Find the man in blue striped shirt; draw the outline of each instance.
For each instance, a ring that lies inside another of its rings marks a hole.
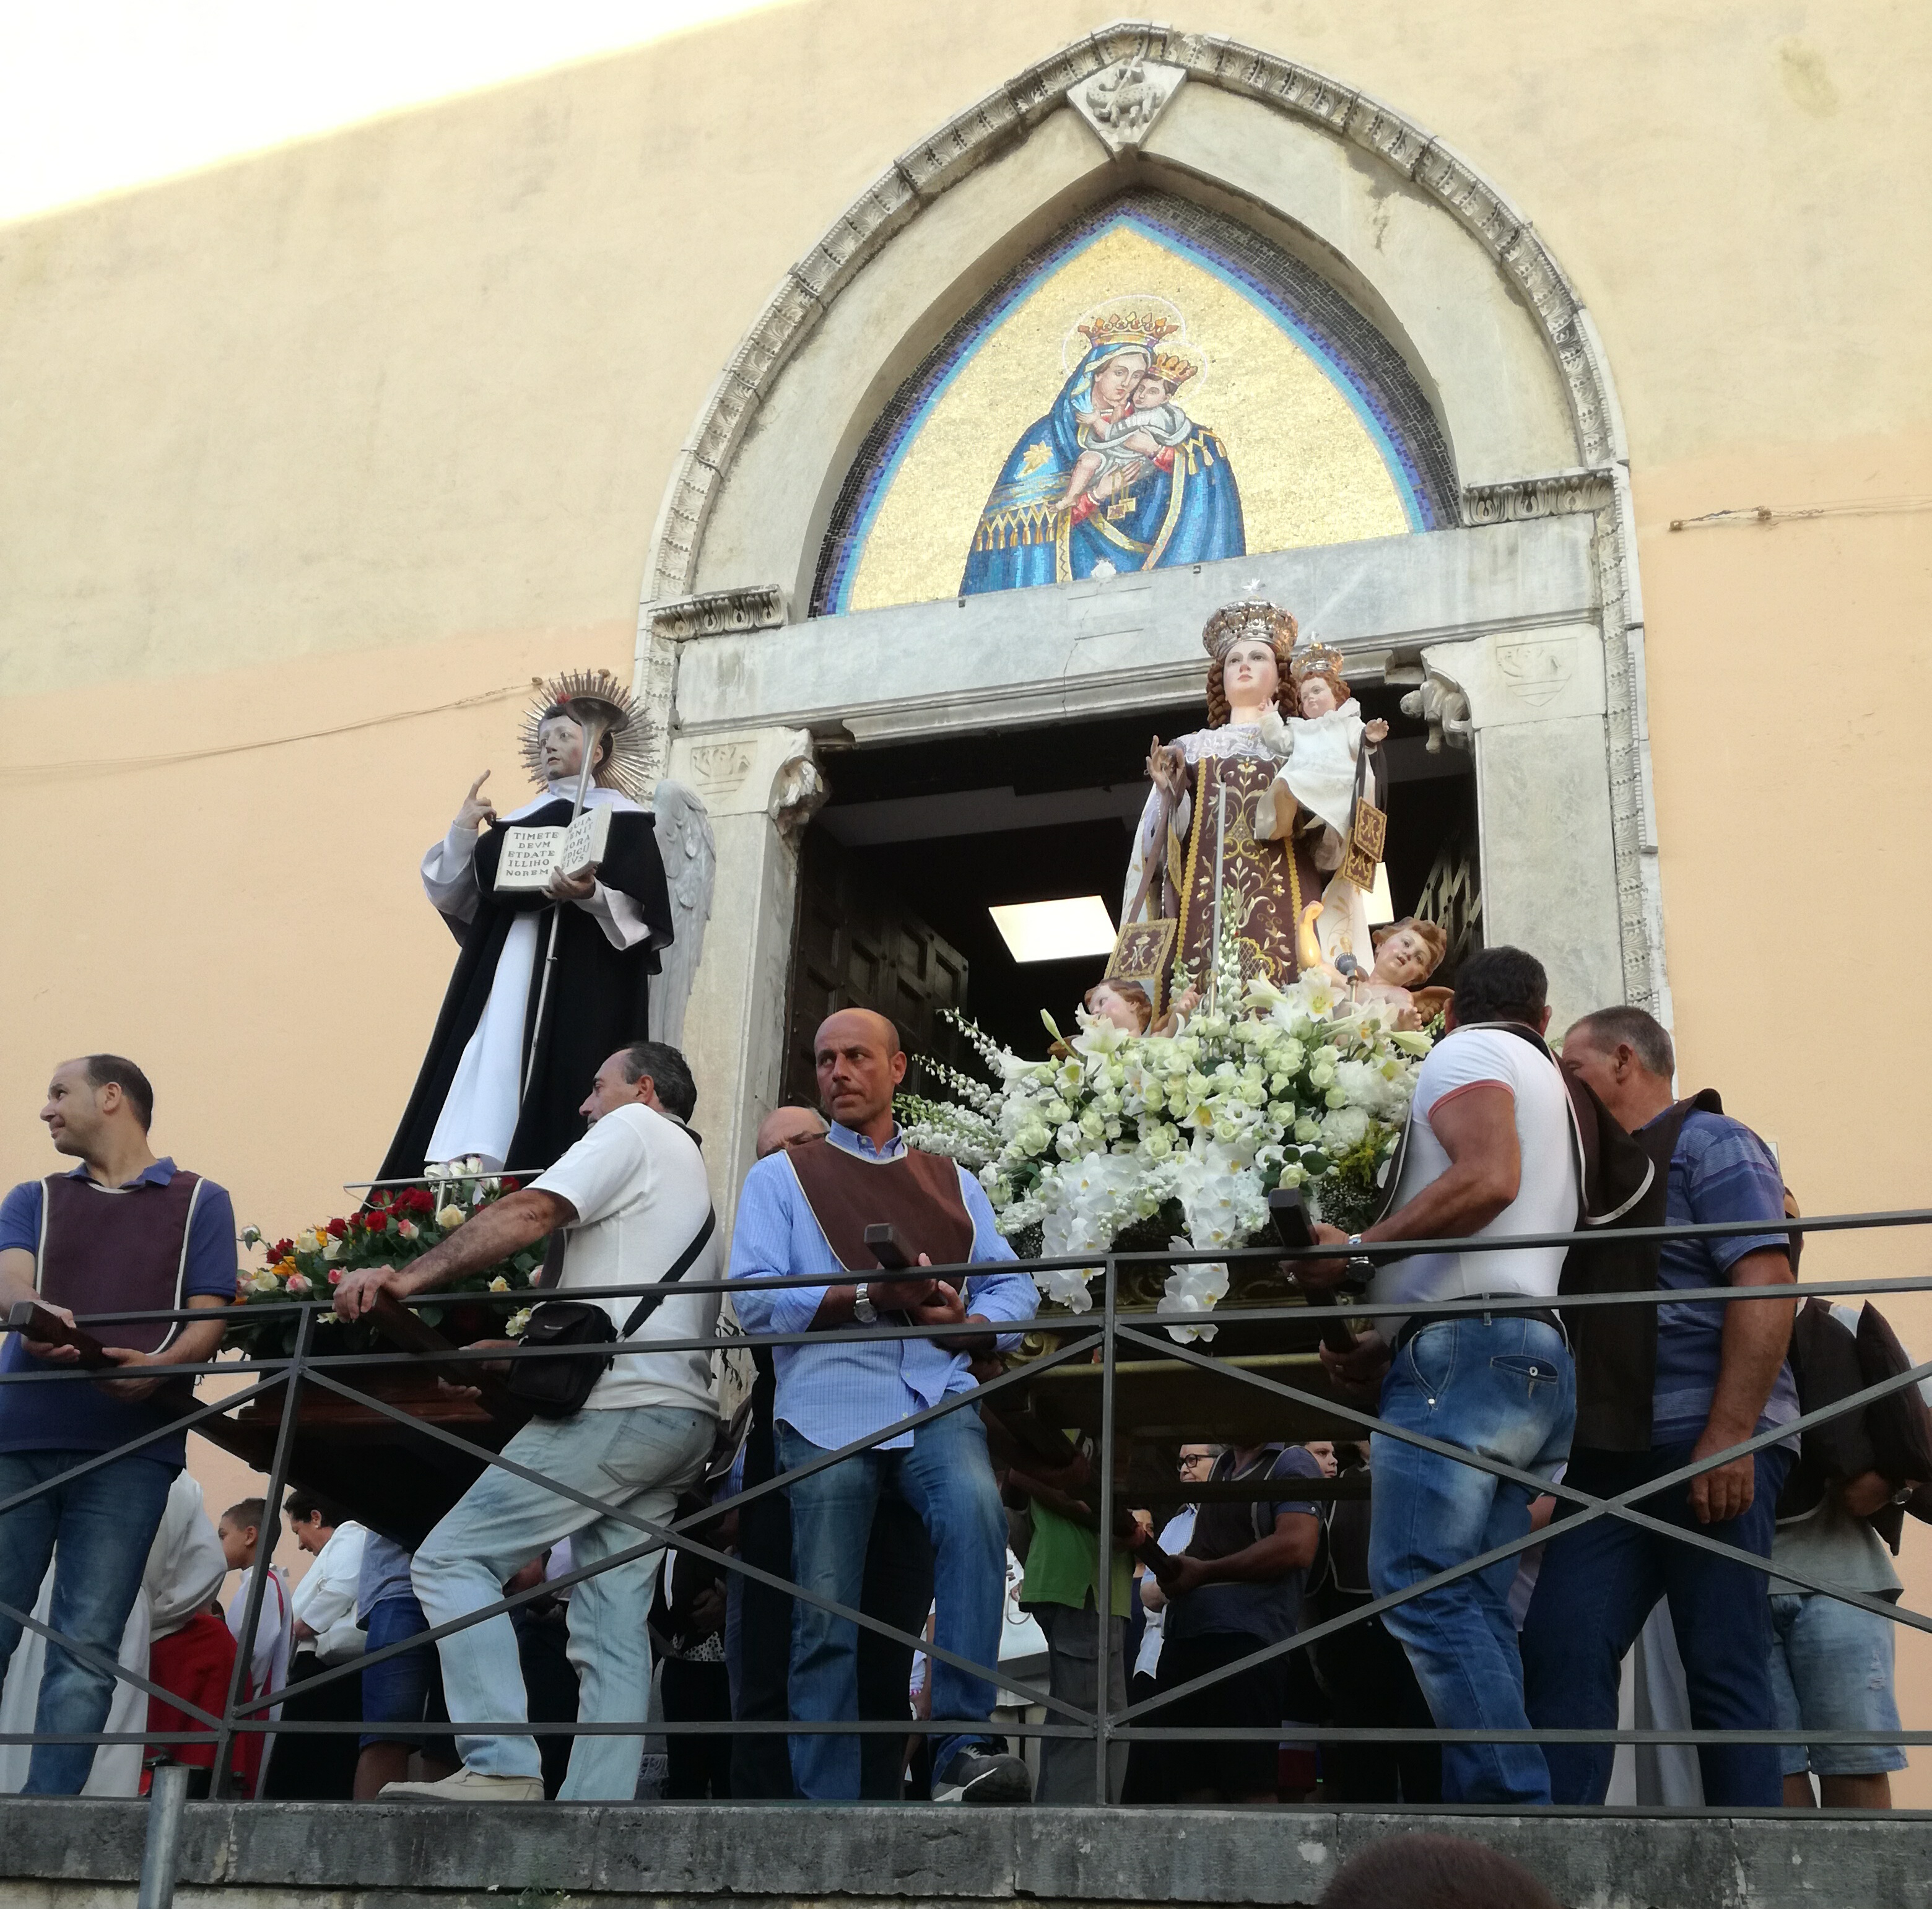
[[[1764,1572],[1608,1517],[1572,1527],[1556,1523],[1522,1636],[1528,1718],[1538,1729],[1611,1729],[1617,1724],[1619,1664],[1660,1596],[1666,1596],[1684,1669],[1694,1728],[1767,1731],[1778,1727],[1769,1667],[1773,1628]],[[1642,1009],[1618,1006],[1585,1016],[1564,1038],[1562,1066],[1592,1088],[1616,1122],[1641,1139],[1654,1123],[1681,1118],[1668,1164],[1666,1223],[1762,1223],[1762,1232],[1672,1240],[1662,1248],[1657,1285],[1664,1290],[1754,1286],[1789,1289],[1795,1277],[1778,1166],[1763,1140],[1706,1095],[1683,1103],[1673,1098],[1674,1050],[1667,1031]],[[1573,1450],[1566,1481],[1594,1495],[1610,1497],[1792,1421],[1799,1409],[1786,1354],[1795,1304],[1780,1297],[1739,1303],[1673,1301],[1658,1305],[1648,1451]],[[1794,1436],[1636,1502],[1645,1514],[1768,1559],[1774,1533],[1774,1508],[1798,1442]],[[1766,1744],[1706,1744],[1698,1748],[1705,1803],[1714,1807],[1777,1807],[1782,1799],[1779,1749]],[[1547,1745],[1552,1800],[1558,1805],[1602,1802],[1612,1774],[1612,1745]]]
[[[924,1237],[968,1250],[917,1253],[920,1265],[1012,1261],[982,1190],[963,1169],[908,1149],[892,1116],[892,1094],[906,1068],[896,1030],[884,1016],[854,1009],[832,1016],[814,1043],[820,1097],[832,1123],[827,1138],[760,1160],[746,1177],[734,1229],[730,1274],[734,1280],[817,1274],[825,1285],[741,1290],[734,1298],[739,1319],[752,1334],[847,1329],[880,1320],[926,1325],[942,1335],[776,1346],[776,1431],[780,1468],[793,1473],[855,1440],[874,1439],[868,1449],[795,1480],[790,1487],[795,1581],[816,1595],[857,1607],[873,1511],[881,1493],[897,1494],[922,1518],[934,1546],[936,1644],[980,1664],[997,1664],[1005,1590],[1006,1523],[977,1412],[969,1404],[906,1430],[902,1421],[976,1386],[968,1363],[973,1352],[1012,1347],[1037,1303],[1031,1280],[1011,1271],[974,1274],[956,1286],[922,1274],[881,1277],[862,1243],[863,1220],[891,1219],[914,1246]],[[800,1721],[856,1718],[856,1626],[800,1599],[794,1602],[790,1707]],[[967,1729],[938,1737],[933,1758],[934,1801],[994,1802],[1030,1800],[1026,1766],[985,1733]],[[856,1798],[860,1788],[858,1739],[844,1736],[794,1737],[791,1758],[799,1792],[807,1798]],[[992,1680],[935,1662],[934,1715],[968,1725],[989,1719],[996,1691]],[[964,1324],[986,1328],[975,1336],[944,1331]]]

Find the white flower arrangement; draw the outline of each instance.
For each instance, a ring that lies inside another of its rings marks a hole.
[[[1028,1062],[999,1047],[964,1017],[952,1016],[998,1079],[992,1086],[939,1064],[926,1064],[959,1097],[952,1102],[902,1097],[901,1121],[910,1145],[947,1154],[975,1171],[1007,1236],[1040,1228],[1040,1256],[1052,1259],[1109,1247],[1125,1230],[1178,1208],[1186,1231],[1167,1240],[1174,1253],[1238,1247],[1267,1235],[1267,1194],[1278,1185],[1302,1188],[1314,1216],[1359,1222],[1377,1201],[1377,1175],[1394,1152],[1429,1037],[1394,1028],[1394,1010],[1381,1002],[1357,1003],[1328,975],[1311,972],[1283,991],[1258,978],[1241,979],[1228,963],[1216,1002],[1198,1010],[1171,1036],[1135,1036],[1079,1011],[1078,1031],[1069,1038],[1043,1013],[1055,1045],[1048,1060]],[[1208,1312],[1228,1290],[1226,1265],[1204,1262],[1174,1270],[1165,1285],[1169,1307]],[[1081,1313],[1093,1304],[1088,1283],[1100,1269],[1073,1268],[1036,1275],[1045,1298]]]

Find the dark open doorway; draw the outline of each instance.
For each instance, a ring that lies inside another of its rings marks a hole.
[[[1021,965],[1010,954],[988,911],[994,905],[1098,893],[1118,923],[1132,836],[1146,795],[1144,766],[1151,737],[1171,737],[1202,725],[1202,704],[1194,701],[1115,717],[842,751],[823,758],[832,794],[804,838],[783,1093],[788,1100],[815,1100],[810,1042],[823,1016],[844,1005],[870,1007],[896,1019],[910,1050],[964,1064],[968,1055],[942,1014],[950,1007],[968,1013],[996,1040],[1024,1055],[1045,1052],[1042,1007],[1070,1031],[1076,1004],[1106,968],[1105,956]],[[1366,714],[1390,722],[1388,881],[1396,914],[1424,910],[1452,923],[1452,961],[1476,940],[1475,801],[1472,759],[1452,749],[1429,755],[1423,725],[1400,715],[1399,691],[1376,686],[1358,691]]]

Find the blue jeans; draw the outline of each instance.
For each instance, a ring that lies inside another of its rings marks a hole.
[[[574,1567],[586,1567],[646,1541],[635,1527],[492,1466],[431,1532],[413,1558],[411,1583],[432,1628],[500,1601],[504,1580],[560,1538],[571,1538]],[[630,1801],[635,1792],[649,1703],[651,1664],[646,1625],[662,1551],[656,1550],[575,1584],[569,1601],[568,1658],[580,1676],[580,1721],[637,1723],[638,1734],[578,1736],[561,1799]],[[694,1408],[584,1409],[564,1420],[534,1420],[512,1437],[502,1455],[547,1476],[655,1523],[668,1521],[681,1491],[698,1478],[715,1439],[716,1415]],[[541,1757],[533,1736],[464,1734],[464,1721],[525,1720],[526,1699],[517,1636],[509,1616],[501,1613],[439,1640],[445,1697],[464,1765],[479,1774],[540,1778]]]
[[[370,1725],[418,1726],[428,1718],[436,1665],[428,1646],[382,1660],[362,1670],[359,1679],[363,1719]],[[429,1623],[414,1595],[406,1592],[382,1599],[364,1615],[365,1651],[372,1653],[428,1630]],[[416,1732],[389,1735],[378,1727],[359,1736],[358,1746],[396,1741],[422,1748],[424,1739]]]
[[[1379,1415],[1390,1422],[1547,1478],[1567,1454],[1575,1421],[1574,1367],[1562,1334],[1548,1325],[1518,1316],[1474,1314],[1426,1325],[1396,1353],[1384,1382]],[[1371,1583],[1377,1597],[1387,1595],[1527,1533],[1529,1489],[1378,1432],[1372,1438]],[[1382,1622],[1403,1646],[1438,1728],[1526,1730],[1522,1670],[1508,1596],[1520,1560],[1515,1556],[1388,1610]],[[1546,1803],[1551,1791],[1543,1753],[1533,1745],[1472,1742],[1442,1746],[1442,1794],[1444,1802]]]
[[[863,1451],[790,1486],[794,1580],[808,1591],[860,1608],[869,1535],[880,1493],[895,1493],[917,1514],[930,1536],[934,1554],[935,1643],[976,1663],[997,1666],[1006,1586],[1006,1521],[988,1454],[986,1430],[970,1404],[916,1427],[910,1448]],[[792,1717],[799,1721],[854,1720],[859,1716],[856,1625],[800,1598],[794,1600],[790,1696]],[[861,1793],[860,1739],[849,1735],[791,1739],[794,1778],[800,1796],[809,1799],[856,1799]],[[990,1718],[997,1691],[991,1679],[934,1661],[932,1715],[940,1720],[980,1721]],[[822,1456],[824,1451],[782,1420],[775,1428],[781,1469],[790,1472]],[[942,1773],[960,1751],[988,1741],[983,1732],[941,1736],[934,1746],[933,1771]]]
[[[1529,1714],[1538,1728],[1616,1728],[1621,1664],[1659,1598],[1667,1594],[1695,1729],[1775,1730],[1769,1660],[1773,1640],[1765,1572],[1720,1559],[1607,1517],[1570,1530],[1553,1526],[1522,1639]],[[1768,1559],[1772,1548],[1775,1505],[1791,1454],[1772,1449],[1756,1454],[1754,1503],[1742,1517],[1706,1526],[1696,1524],[1685,1484],[1636,1505],[1635,1509]],[[1781,1803],[1780,1757],[1778,1745],[1700,1745],[1698,1751],[1706,1804],[1714,1808],[1776,1806]],[[1580,1451],[1564,1481],[1598,1496],[1612,1497],[1688,1463],[1694,1447],[1687,1442],[1636,1454]],[[1610,1780],[1613,1745],[1552,1745],[1547,1752],[1554,1800],[1559,1804],[1601,1803]]]
[[[178,1467],[131,1454],[18,1505],[0,1516],[0,1601],[24,1613],[32,1610],[50,1559],[56,1564],[49,1620],[54,1631],[92,1647],[113,1664]],[[115,1671],[88,1664],[51,1639],[48,1641],[34,1728],[38,1735],[100,1732],[112,1703]],[[96,1745],[36,1743],[31,1754],[25,1793],[78,1795],[91,1772]],[[0,1454],[0,1502],[42,1483],[95,1454],[64,1450]],[[0,1615],[0,1678],[3,1678],[22,1631],[20,1622]]]
[[[1769,1601],[1774,1642],[1770,1666],[1778,1728],[1785,1730],[1897,1731],[1900,1727],[1894,1690],[1894,1625],[1893,1621],[1822,1594],[1772,1593]],[[1908,1759],[1897,1745],[1779,1745],[1784,1775],[1870,1775],[1904,1769]]]

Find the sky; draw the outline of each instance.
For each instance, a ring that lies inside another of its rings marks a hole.
[[[176,175],[376,116],[632,46],[768,3],[760,0],[0,0],[0,222]]]

